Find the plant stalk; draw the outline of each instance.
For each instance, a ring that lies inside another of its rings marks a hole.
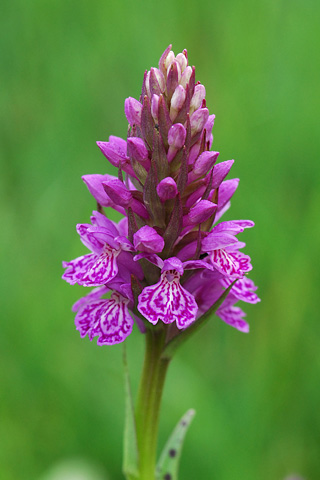
[[[166,358],[161,358],[165,342],[166,329],[162,325],[160,329],[148,329],[146,333],[146,346],[143,370],[140,385],[138,396],[136,412],[136,419],[137,437],[139,456],[139,475],[138,480],[155,480],[155,475],[157,444],[159,418],[163,387],[170,359]]]

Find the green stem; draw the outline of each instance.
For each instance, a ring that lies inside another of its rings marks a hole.
[[[159,417],[163,387],[167,370],[170,360],[161,358],[165,342],[165,337],[166,331],[163,326],[159,329],[147,330],[146,335],[146,347],[144,363],[137,403],[136,414],[136,419],[137,435],[139,455],[139,480],[155,480],[155,475],[156,457]]]

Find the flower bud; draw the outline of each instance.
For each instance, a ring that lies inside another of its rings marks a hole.
[[[210,218],[216,210],[217,209],[217,205],[207,200],[200,200],[195,206],[191,208],[188,214],[188,220],[190,223],[195,225],[203,222]]]
[[[148,157],[148,151],[143,140],[137,137],[128,137],[127,141],[128,151],[129,156],[144,166],[149,164],[150,163]]]
[[[132,194],[127,188],[120,180],[115,178],[115,179],[102,183],[104,190],[114,203],[118,204],[124,207],[128,206],[132,198]]]
[[[176,61],[180,64],[181,70],[182,73],[188,65],[188,61],[186,57],[183,53],[179,53],[176,57]]]
[[[129,124],[132,126],[135,125],[139,125],[141,124],[141,120],[142,104],[137,100],[131,97],[128,97],[125,101],[125,114]]]
[[[202,131],[202,130],[208,119],[209,115],[209,110],[206,108],[199,108],[199,109],[195,111],[192,115],[190,119],[191,129],[191,135],[193,136]]]
[[[199,84],[195,86],[193,97],[192,97],[190,105],[190,113],[191,113],[196,110],[201,106],[206,94],[205,87],[201,84]]]
[[[109,136],[109,142],[102,142],[98,141],[97,144],[103,154],[110,162],[113,165],[117,168],[128,160],[126,153],[127,148],[126,141],[119,137],[113,136]]]
[[[229,161],[222,162],[214,166],[213,174],[212,179],[212,187],[213,189],[218,188],[224,179],[228,174],[234,162],[234,160],[227,160]]]
[[[184,71],[182,75],[179,84],[185,88],[186,88],[187,83],[188,84],[192,74],[192,68],[191,66],[187,66]]]
[[[174,60],[175,59],[175,55],[173,51],[170,51],[167,56],[164,62],[164,66],[167,72],[168,68]]]
[[[145,225],[136,232],[133,236],[133,241],[135,250],[148,253],[158,253],[162,251],[164,247],[164,239],[157,233],[155,229],[147,225]]]
[[[168,133],[168,141],[169,145],[177,149],[181,148],[184,144],[186,136],[186,130],[184,126],[180,123],[178,123],[171,126]]]
[[[181,69],[179,63],[174,61],[169,66],[167,72],[167,79],[166,83],[167,91],[167,97],[169,101],[170,101],[173,94],[177,86],[178,86],[181,75]]]
[[[201,145],[201,141],[199,139],[191,148],[189,154],[189,158],[188,162],[191,166],[194,163],[199,155]]]
[[[159,100],[159,96],[155,94],[153,96],[152,94],[151,105],[151,113],[153,118],[156,123],[158,122],[158,116]]]
[[[171,51],[172,45],[169,45],[160,58],[159,63],[159,68],[161,72],[165,75],[167,70],[167,66],[169,66],[166,64],[167,58],[168,56]],[[173,53],[173,57],[174,59],[174,55]]]
[[[175,156],[177,152],[184,144],[186,136],[186,130],[185,128],[182,124],[178,123],[171,126],[168,133],[168,139],[169,147],[167,155],[168,161],[171,162]]]
[[[198,157],[194,165],[193,172],[191,172],[197,176],[201,176],[206,174],[212,167],[218,158],[219,152],[211,151],[205,151]]]
[[[160,93],[163,93],[165,90],[165,80],[164,76],[160,70],[156,68],[151,68],[150,78],[150,80],[153,75],[159,85]],[[156,92],[152,92],[152,88],[151,88],[150,89],[151,93],[158,93]],[[151,87],[151,84],[150,86]]]
[[[172,177],[165,177],[157,186],[157,192],[160,199],[163,202],[170,199],[175,198],[178,192],[177,186],[176,183]]]
[[[167,71],[167,77],[169,77],[170,72],[174,70],[178,71],[177,72],[178,81],[180,81],[181,77],[181,67],[179,62],[174,59],[168,66]]]
[[[147,93],[147,94],[149,98],[151,97],[150,88],[150,71],[148,71],[145,79],[145,86]]]
[[[186,92],[184,88],[180,85],[178,85],[175,89],[171,99],[170,116],[171,120],[174,120],[182,106],[183,106],[186,96]]]
[[[209,115],[208,119],[204,127],[206,130],[206,142],[210,141],[210,138],[212,134],[213,124],[214,126],[215,115],[213,114],[211,115]]]

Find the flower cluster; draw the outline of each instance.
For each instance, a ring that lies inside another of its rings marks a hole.
[[[83,180],[97,203],[97,211],[93,212],[90,223],[76,226],[81,240],[91,253],[62,264],[66,268],[63,278],[70,283],[96,288],[74,305],[73,310],[77,312],[75,322],[81,336],[98,337],[98,345],[120,343],[130,334],[135,320],[142,331],[161,321],[178,334],[207,312],[229,286],[236,280],[225,300],[216,312],[223,321],[245,333],[250,329],[243,318],[246,314],[234,304],[240,300],[251,303],[259,302],[254,283],[245,276],[252,268],[249,256],[240,251],[245,245],[236,236],[254,225],[250,220],[218,221],[230,205],[230,200],[238,185],[238,179],[225,180],[234,160],[216,163],[219,153],[210,150],[213,141],[212,130],[215,116],[209,114],[205,98],[205,87],[195,80],[195,68],[188,65],[187,50],[175,56],[170,45],[160,58],[159,67],[145,72],[140,100],[129,97],[125,101],[125,114],[129,124],[127,140],[110,135],[108,142],[97,142],[98,147],[111,164],[118,168],[118,177],[100,174],[84,175]],[[112,207],[124,216],[117,225],[106,217],[104,207]]]

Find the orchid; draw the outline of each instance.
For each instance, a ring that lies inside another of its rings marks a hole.
[[[65,271],[62,278],[72,285],[76,283],[86,287],[97,287],[74,305],[76,327],[82,337],[97,338],[98,345],[111,345],[123,342],[132,332],[134,322],[145,335],[147,346],[145,362],[136,410],[132,419],[131,438],[127,442],[133,452],[129,461],[125,454],[124,471],[128,479],[151,480],[155,478],[155,463],[157,430],[161,393],[167,368],[176,349],[215,313],[226,323],[242,332],[250,331],[244,312],[235,304],[239,301],[254,303],[259,301],[254,283],[246,275],[252,268],[250,256],[240,251],[246,246],[237,236],[255,224],[249,220],[218,221],[230,207],[230,201],[238,186],[239,179],[226,179],[234,160],[218,162],[219,152],[211,150],[213,139],[212,131],[215,119],[206,106],[206,88],[195,79],[195,68],[188,65],[187,50],[175,56],[170,45],[161,56],[158,67],[145,72],[140,99],[129,97],[125,100],[124,110],[128,123],[127,140],[111,135],[108,141],[97,141],[98,148],[111,164],[118,169],[118,175],[96,174],[84,175],[83,180],[97,204],[97,211],[92,212],[91,223],[77,225],[77,231],[83,244],[91,252],[63,264]],[[118,223],[108,220],[104,207],[112,207],[124,217]],[[161,478],[175,478],[166,476],[159,466]]]

